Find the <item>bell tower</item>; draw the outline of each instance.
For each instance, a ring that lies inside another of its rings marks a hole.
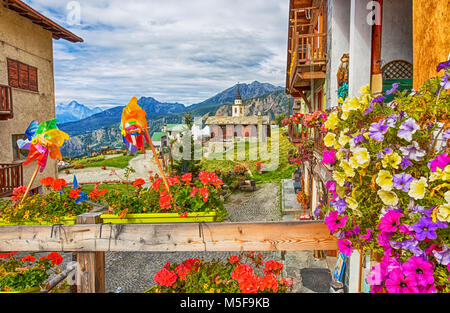
[[[240,93],[239,87],[239,83],[237,86],[237,90],[235,100],[233,105],[232,106],[232,117],[241,117],[245,115],[244,111],[244,107]]]

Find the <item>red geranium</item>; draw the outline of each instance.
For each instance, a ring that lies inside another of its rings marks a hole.
[[[51,260],[51,263],[55,265],[58,265],[62,263],[63,259],[63,258],[59,253],[55,252],[51,252],[47,257],[47,259]]]
[[[80,195],[81,191],[81,189],[77,189],[79,188],[75,189],[72,189],[69,194],[69,197],[73,199],[77,199]]]
[[[193,268],[195,264],[200,264],[201,262],[200,260],[195,258],[194,259],[190,258],[192,259],[188,259],[183,262],[183,263],[188,269],[192,269]],[[197,268],[197,272],[199,269],[200,268]]]
[[[65,180],[63,179],[55,179],[51,184],[51,188],[55,190],[56,191],[61,191],[67,184]]]
[[[22,258],[22,262],[35,262],[35,257],[31,255],[27,255],[29,256],[25,256]]]
[[[176,274],[172,271],[166,270],[168,269],[163,268],[159,272],[158,271],[154,277],[154,281],[159,285],[164,285],[162,286],[170,287],[176,282],[177,278],[177,274]]]
[[[16,253],[18,252],[10,252],[12,253],[4,254],[0,254],[0,258],[9,258],[11,257]]]
[[[272,274],[270,274],[268,275],[259,279],[259,284],[258,286],[259,290],[264,291],[266,290],[276,292],[278,291],[278,282],[276,276]]]
[[[145,184],[145,180],[141,178],[137,179],[133,184],[133,185],[135,188],[139,188],[143,186]]]
[[[160,203],[161,208],[166,209],[168,209],[172,207],[171,203],[172,197],[171,195],[166,193],[167,192],[163,192],[159,200],[159,205]]]
[[[183,175],[181,179],[187,184],[188,183],[192,181],[192,173],[187,173]]]
[[[229,262],[230,264],[239,263],[241,261],[240,258],[239,258],[236,256],[232,256],[229,258]]]
[[[11,198],[12,201],[16,201],[20,200],[25,193],[27,188],[28,187],[23,186],[19,186],[21,187],[14,188],[13,192],[13,196]]]
[[[167,179],[168,181],[169,186],[176,185],[178,185],[180,183],[180,179],[179,181],[178,177],[170,177]]]
[[[163,180],[162,178],[159,178],[155,180],[152,184],[152,188],[155,190],[159,190],[161,186],[161,184]]]
[[[283,268],[283,264],[273,260],[270,260],[266,262],[264,270],[265,275],[268,275],[272,273],[279,275],[281,272]]]
[[[107,191],[107,189],[104,189],[100,192],[98,189],[98,185],[96,185],[92,191],[91,191],[89,195],[92,198],[90,199],[96,200],[100,197],[105,195]]]
[[[40,183],[47,187],[51,186],[54,181],[54,178],[52,177],[48,177],[41,179]]]
[[[241,292],[246,293],[257,293],[258,291],[259,280],[257,276],[253,274],[245,274],[240,281],[238,281]]]
[[[181,280],[183,280],[187,277],[191,270],[192,269],[188,268],[185,264],[179,264],[175,269],[176,273],[177,273]]]

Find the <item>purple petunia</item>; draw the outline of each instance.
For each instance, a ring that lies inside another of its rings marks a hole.
[[[445,69],[450,68],[450,59],[449,61],[443,62],[439,64],[437,68],[437,72],[439,72],[443,69]]]
[[[384,120],[383,120],[378,123],[373,123],[370,128],[369,131],[369,137],[380,142],[381,142],[384,140],[384,136],[387,131],[389,127],[389,126],[386,125]]]
[[[390,116],[386,118],[386,122],[389,127],[395,127],[396,124],[398,120],[399,116],[395,114],[394,114],[390,115]]]
[[[401,147],[400,150],[402,152],[403,156],[408,157],[409,160],[417,161],[421,161],[426,154],[426,151],[421,149],[417,142],[414,141],[412,144],[406,147]]]
[[[406,140],[411,143],[412,137],[412,136],[416,131],[420,129],[415,120],[411,118],[407,120],[401,125],[397,135],[398,137]]]
[[[436,259],[440,264],[445,265],[449,265],[450,263],[450,249],[445,243],[442,251],[435,251],[437,250],[432,251],[433,254]]]
[[[413,229],[416,233],[416,238],[421,241],[426,239],[425,238],[433,239],[436,239],[437,237],[435,230],[439,227],[434,223],[432,222],[431,218],[427,217],[422,217],[419,222],[413,225],[412,227]]]
[[[410,185],[414,178],[410,175],[405,173],[401,173],[394,176],[393,180],[393,184],[396,189],[402,190],[406,192],[410,191],[409,190]]]
[[[446,90],[450,89],[450,75],[447,73],[446,72],[442,79],[441,84],[442,87]]]
[[[443,139],[446,140],[450,139],[450,129],[448,129],[444,132],[443,137]]]
[[[412,166],[412,161],[411,163],[408,157],[404,157],[402,160],[401,164],[400,165],[403,170],[404,170],[410,166],[411,164]]]
[[[401,85],[399,83],[395,83],[392,85],[392,89],[391,89],[387,91],[386,90],[386,95],[390,95],[395,93],[397,92],[397,88]]]
[[[347,207],[346,201],[343,199],[338,198],[340,199],[334,202],[334,206],[337,210],[337,211],[340,215],[344,213]]]

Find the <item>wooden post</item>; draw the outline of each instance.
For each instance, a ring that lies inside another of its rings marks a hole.
[[[28,185],[25,193],[22,198],[20,202],[21,205],[27,196],[29,192],[34,181],[35,180],[40,168],[40,166],[38,163],[35,171]]]
[[[170,190],[169,185],[166,178],[157,154],[151,139],[150,137],[149,142],[151,148],[160,173],[165,185],[165,187],[168,193],[170,194]]]
[[[79,293],[105,293],[105,252],[77,252],[76,255],[77,261],[79,265],[80,273],[78,273],[81,277],[81,286],[78,286],[77,291]],[[97,212],[95,213],[88,213],[78,216],[77,217],[77,224],[96,224],[100,223],[100,216],[103,212]]]

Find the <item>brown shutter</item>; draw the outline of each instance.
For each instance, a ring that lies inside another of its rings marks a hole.
[[[37,68],[35,67],[29,66],[29,89],[32,91],[38,91],[38,81]]]
[[[21,63],[19,63],[19,87],[23,89],[29,89],[29,76],[28,65]]]
[[[19,77],[18,62],[13,60],[8,59],[8,72],[9,82],[9,86],[16,88],[20,87],[19,86]]]

